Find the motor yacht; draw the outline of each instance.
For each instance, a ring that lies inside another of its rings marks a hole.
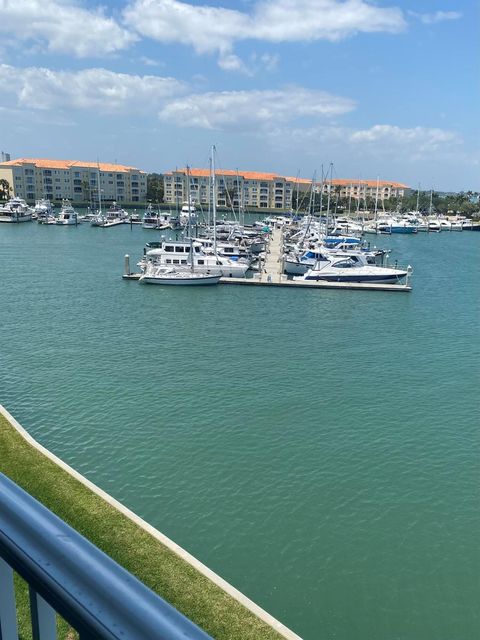
[[[32,220],[32,211],[24,199],[17,197],[13,197],[2,206],[0,206],[0,222],[11,223],[27,222]]]
[[[331,258],[325,255],[310,269],[302,276],[296,276],[293,280],[304,280],[302,281],[318,280],[334,282],[399,283],[403,278],[407,276],[408,270],[393,268],[376,266],[368,264],[363,256],[351,256],[347,258]]]
[[[190,268],[193,259],[193,266],[196,273],[208,273],[219,271],[221,276],[240,278],[245,277],[250,264],[232,260],[227,257],[212,253],[206,253],[200,241],[177,240],[179,241],[165,241],[158,243],[148,243],[143,260],[139,264],[142,270],[146,271],[148,264],[154,264],[158,266],[172,268]]]

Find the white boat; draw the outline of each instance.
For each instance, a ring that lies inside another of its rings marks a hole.
[[[323,246],[316,248],[310,248],[301,253],[296,253],[286,254],[284,258],[283,269],[284,273],[291,275],[303,275],[310,269],[314,268],[318,261],[326,258],[331,260],[335,258],[345,258],[360,256],[360,260],[365,261],[365,264],[372,265],[376,265],[378,259],[383,258],[385,252],[380,250],[364,251],[359,248],[349,247],[333,247],[329,249]]]
[[[49,218],[54,216],[54,207],[51,202],[47,199],[41,199],[36,201],[34,208],[33,207],[32,219],[36,219],[39,224],[46,222]]]
[[[394,234],[412,234],[417,233],[417,226],[411,222],[404,219],[388,218],[386,219],[381,219],[377,222],[376,227],[377,233]]]
[[[201,242],[197,241],[181,240],[177,241],[165,241],[158,243],[150,243],[143,260],[138,264],[145,272],[148,264],[152,263],[157,266],[171,268],[188,268],[192,261],[196,273],[204,273],[219,272],[222,277],[244,277],[249,267],[249,263],[245,263],[212,253],[207,253],[203,248]]]
[[[142,222],[142,227],[148,229],[156,229],[158,225],[158,212],[154,211],[153,207],[150,203],[145,211]]]
[[[312,281],[347,282],[384,283],[397,283],[407,276],[407,270],[385,267],[375,266],[367,264],[364,258],[360,256],[353,256],[346,258],[334,258],[330,259],[324,255],[323,259],[319,260],[314,267],[310,269],[302,276],[296,276],[293,280]]]
[[[428,232],[440,232],[442,231],[442,227],[437,219],[432,219],[428,221]]]
[[[136,224],[140,225],[142,224],[142,220],[139,215],[140,214],[134,213],[129,215],[128,222],[130,224]]]
[[[140,282],[148,284],[159,284],[164,285],[187,286],[212,285],[218,284],[221,274],[219,273],[201,273],[189,270],[170,267],[159,266],[153,263],[150,263],[140,278]]]
[[[76,226],[79,222],[79,218],[78,214],[75,210],[71,204],[69,200],[63,200],[62,207],[58,216],[56,219],[55,224],[60,225],[69,225]]]
[[[32,212],[24,199],[17,197],[13,197],[4,204],[4,205],[0,207],[0,222],[11,223],[27,222],[32,220]]]
[[[190,204],[187,202],[182,205],[179,218],[181,226],[185,226],[188,224],[193,224],[196,222],[197,218],[196,208],[194,204]]]

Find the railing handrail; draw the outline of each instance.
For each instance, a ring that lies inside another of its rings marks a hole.
[[[209,636],[112,559],[0,472],[0,556],[54,609],[85,638],[112,640],[207,640]]]

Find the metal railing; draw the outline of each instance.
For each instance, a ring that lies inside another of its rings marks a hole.
[[[208,635],[95,546],[5,476],[0,473],[0,640],[17,640],[18,636],[14,584],[14,570],[29,584],[33,640],[55,640],[57,612],[78,632],[81,640],[208,640]]]

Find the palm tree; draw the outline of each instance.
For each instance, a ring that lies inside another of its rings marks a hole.
[[[0,179],[0,200],[7,200],[10,196],[12,189],[10,186],[9,182],[5,179]]]

